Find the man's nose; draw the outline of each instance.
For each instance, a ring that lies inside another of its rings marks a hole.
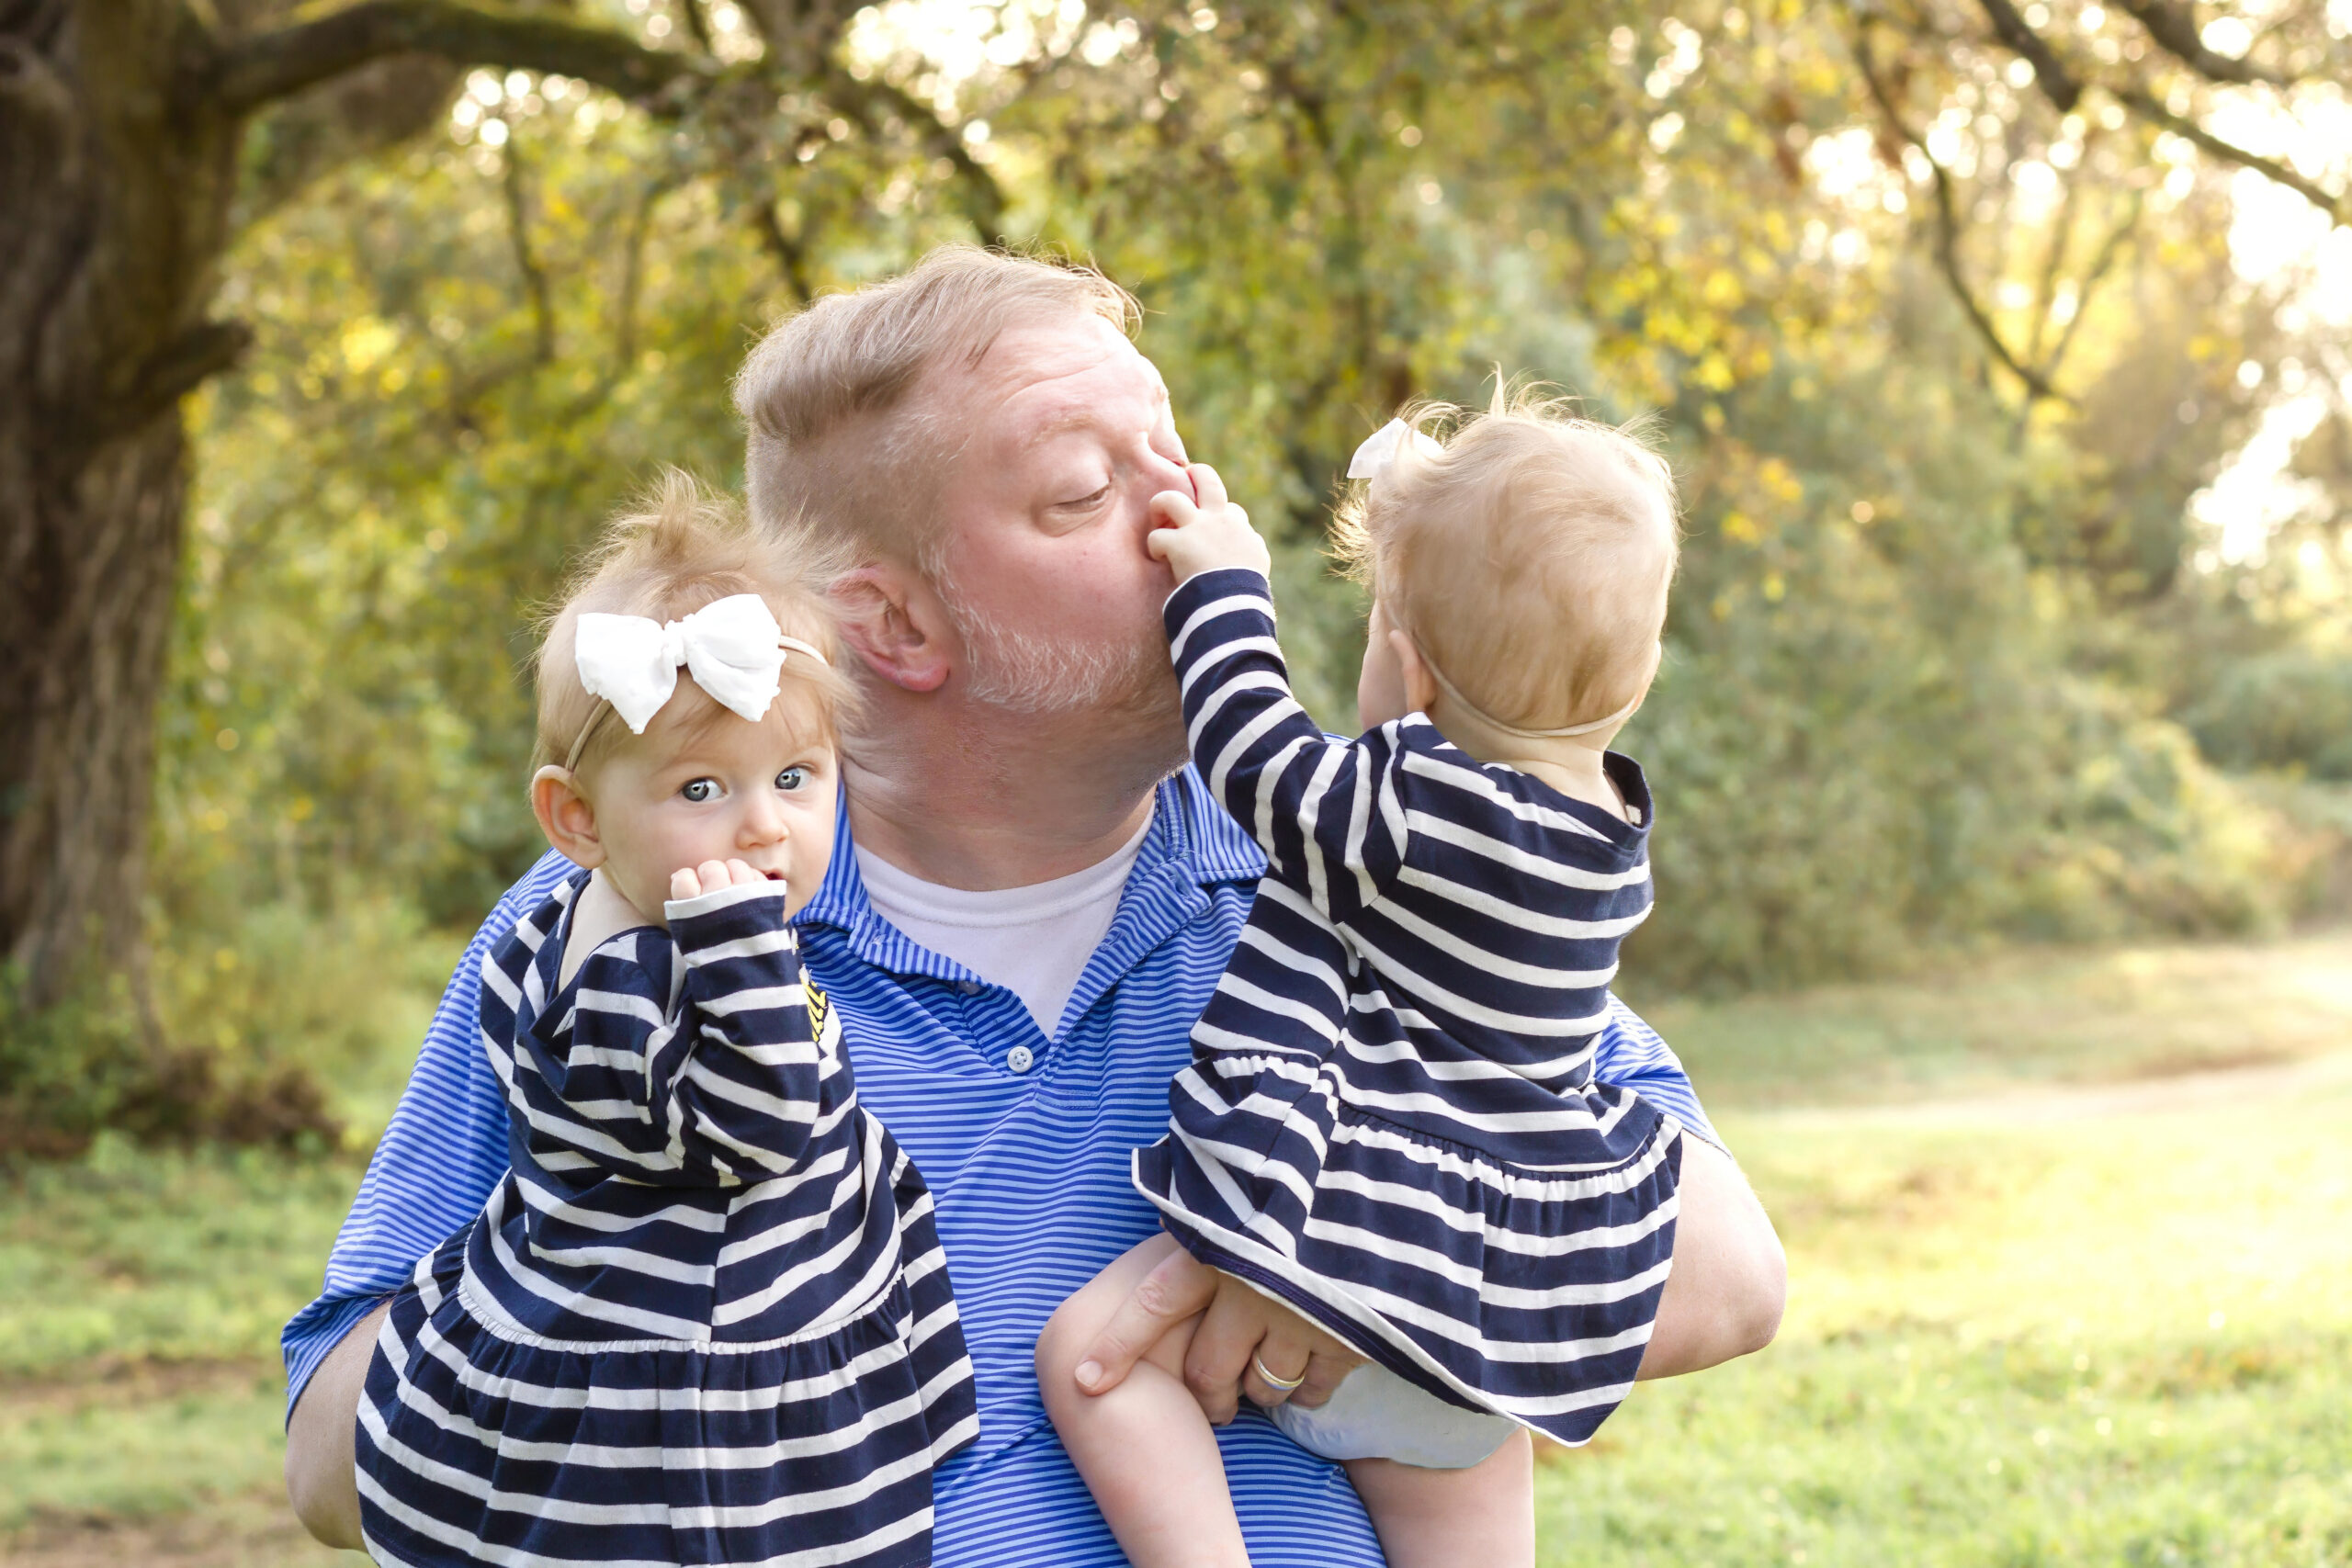
[[[1171,489],[1188,495],[1194,493],[1187,465],[1167,456],[1151,444],[1148,436],[1145,442],[1146,461],[1143,465],[1147,479],[1146,497]]]

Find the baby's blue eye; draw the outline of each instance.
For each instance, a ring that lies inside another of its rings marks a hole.
[[[784,769],[776,775],[775,787],[782,791],[796,791],[803,786],[807,779],[807,770],[797,765]]]
[[[683,785],[680,794],[688,803],[698,804],[707,803],[715,797],[718,792],[718,786],[715,781],[707,778],[697,778]]]

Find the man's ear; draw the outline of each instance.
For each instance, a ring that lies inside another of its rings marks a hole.
[[[530,794],[534,813],[548,843],[574,863],[591,870],[602,864],[608,855],[597,833],[594,804],[582,793],[577,777],[566,768],[551,764],[540,768],[532,780]]]
[[[916,572],[893,561],[876,561],[858,567],[835,581],[829,595],[840,617],[842,639],[876,676],[910,692],[931,692],[944,684],[950,673],[949,650],[953,644],[952,622],[936,592]]]
[[[1398,661],[1408,712],[1419,712],[1436,721],[1438,716],[1434,710],[1442,695],[1427,664],[1410,636],[1402,630],[1391,629],[1387,635]]]

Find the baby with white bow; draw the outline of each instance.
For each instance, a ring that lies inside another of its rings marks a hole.
[[[922,1178],[856,1098],[838,1019],[802,973],[792,919],[820,887],[834,844],[839,724],[854,691],[836,670],[836,631],[821,593],[830,563],[800,557],[671,476],[646,513],[616,522],[550,625],[538,660],[538,766],[530,797],[548,843],[582,868],[482,958],[481,1040],[509,1107],[511,1169],[477,1220],[423,1258],[384,1323],[360,1404],[356,1470],[368,1549],[380,1562],[928,1563],[932,1466],[978,1436],[971,1370]]]
[[[1340,533],[1374,593],[1353,741],[1326,735],[1292,696],[1275,632],[1266,548],[1208,468],[1193,468],[1193,494],[1162,493],[1147,545],[1178,580],[1164,614],[1195,764],[1268,856],[1246,931],[1193,1034],[1193,1064],[1172,1085],[1169,1135],[1135,1156],[1134,1184],[1162,1213],[1167,1233],[1137,1247],[1062,1305],[1040,1339],[1036,1362],[1049,1413],[1132,1562],[1145,1568],[1244,1568],[1248,1550],[1225,1494],[1218,1448],[1182,1380],[1195,1323],[1179,1325],[1114,1388],[1084,1356],[1136,1282],[1176,1247],[1286,1303],[1367,1359],[1313,1409],[1287,1402],[1309,1379],[1309,1347],[1261,1340],[1244,1387],[1295,1442],[1346,1467],[1393,1568],[1532,1568],[1531,1433],[1579,1445],[1632,1388],[1671,1263],[1683,1128],[1631,1089],[1594,1079],[1621,940],[1649,910],[1649,795],[1639,766],[1608,748],[1654,679],[1677,544],[1674,487],[1666,463],[1637,438],[1537,398],[1498,394],[1486,415],[1423,406],[1375,434],[1357,453]]]

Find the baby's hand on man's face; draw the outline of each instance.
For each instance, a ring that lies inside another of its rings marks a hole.
[[[1269,574],[1272,560],[1265,544],[1251,526],[1245,510],[1228,502],[1220,479],[1209,466],[1194,464],[1188,470],[1196,494],[1188,497],[1179,491],[1162,491],[1151,499],[1150,514],[1155,526],[1145,541],[1148,554],[1168,563],[1180,583],[1204,571],[1235,568]]]
[[[731,886],[745,886],[768,880],[740,859],[731,859],[723,863],[714,860],[704,862],[699,867],[681,869],[673,873],[669,897],[674,901],[683,901]]]

